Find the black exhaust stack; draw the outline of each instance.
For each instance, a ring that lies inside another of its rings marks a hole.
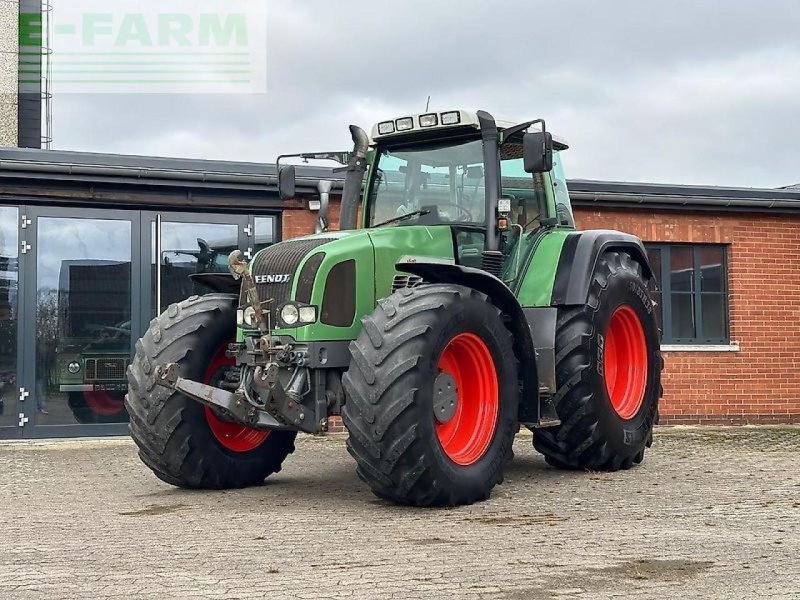
[[[494,117],[486,111],[478,111],[477,116],[479,121],[483,145],[485,192],[485,213],[486,229],[485,246],[482,258],[482,269],[498,277],[499,277],[502,269],[503,255],[499,249],[500,243],[497,226],[497,210],[500,193],[500,179],[498,153],[499,136],[497,127]]]
[[[346,172],[341,204],[339,230],[351,230],[357,228],[357,218],[364,176],[367,168],[367,162],[366,158],[369,144],[369,138],[365,131],[357,126],[351,125],[350,130],[354,145],[353,153],[346,167],[340,169]]]

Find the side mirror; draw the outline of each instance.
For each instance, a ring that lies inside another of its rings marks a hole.
[[[553,167],[553,146],[552,135],[548,132],[532,132],[524,135],[523,142],[524,171],[528,173],[540,173],[549,172]]]
[[[296,194],[296,169],[294,165],[287,165],[279,169],[278,180],[279,196],[281,200],[289,200],[294,198]]]

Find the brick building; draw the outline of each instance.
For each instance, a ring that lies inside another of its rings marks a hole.
[[[664,334],[664,396],[661,406],[661,424],[737,424],[800,423],[800,347],[793,345],[800,334],[800,190],[749,189],[584,181],[570,181],[569,186],[579,229],[617,229],[637,235],[646,243],[662,292],[658,299]],[[298,203],[284,208],[283,231],[285,239],[312,230],[315,216]],[[339,214],[334,203],[331,216]]]
[[[333,176],[329,169],[303,167],[298,170],[298,199],[285,203],[278,199],[274,165],[15,149],[0,150],[0,439],[126,434],[127,418],[121,400],[124,390],[124,367],[132,351],[132,342],[144,332],[150,319],[171,302],[195,293],[206,293],[188,277],[204,263],[227,269],[224,258],[233,247],[252,253],[267,244],[313,232],[317,214],[310,209],[317,198],[317,181]],[[800,281],[800,190],[713,188],[585,181],[570,181],[570,191],[579,228],[615,228],[632,233],[644,239],[659,280],[658,307],[664,333],[665,373],[661,423],[800,423],[800,352],[791,344],[799,328]],[[99,360],[87,355],[99,334],[120,343]],[[68,375],[69,363],[84,361],[92,368],[93,381]],[[100,382],[94,361],[113,369]],[[339,207],[335,195],[329,211],[335,229]],[[86,309],[105,305],[104,312]]]

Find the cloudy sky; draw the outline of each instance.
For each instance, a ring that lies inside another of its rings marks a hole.
[[[522,119],[541,117],[572,146],[564,160],[571,178],[775,187],[800,182],[800,11],[795,0],[766,0],[760,3],[723,0],[674,0],[665,3],[636,0],[473,0],[381,2],[354,0],[268,0],[267,93],[231,95],[100,94],[56,94],[54,101],[54,146],[65,149],[271,162],[281,152],[344,149],[350,145],[346,126],[353,122],[366,128],[381,119],[422,111],[430,94],[432,109],[473,108]]]

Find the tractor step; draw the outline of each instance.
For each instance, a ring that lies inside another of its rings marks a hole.
[[[522,424],[531,429],[552,427],[560,425],[561,422],[555,409],[552,398],[546,389],[540,389],[539,418],[537,422],[526,422]]]

